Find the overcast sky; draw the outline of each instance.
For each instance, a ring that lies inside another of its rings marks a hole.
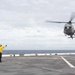
[[[64,24],[57,24],[47,23],[46,20],[50,20],[65,21],[69,21],[70,17],[72,12],[75,12],[75,0],[0,0],[0,43],[4,45],[8,44],[7,45],[9,46],[5,49],[9,50],[7,49],[12,50],[10,49],[18,50],[16,49],[21,50],[57,50],[55,49],[64,50],[62,49],[71,50],[69,49],[74,50],[75,48],[75,39],[73,39],[65,37],[64,33],[63,32]],[[75,28],[75,25],[74,26]]]

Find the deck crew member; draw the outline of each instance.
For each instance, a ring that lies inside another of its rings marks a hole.
[[[0,44],[0,62],[2,62],[1,58],[2,60],[2,53],[4,48],[8,46],[7,45],[3,46]]]

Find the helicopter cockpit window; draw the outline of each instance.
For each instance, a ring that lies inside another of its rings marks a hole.
[[[67,27],[64,28],[67,29]]]

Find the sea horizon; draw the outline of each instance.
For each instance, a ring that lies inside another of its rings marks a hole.
[[[75,50],[3,50],[3,54],[38,54],[51,53],[75,53]]]

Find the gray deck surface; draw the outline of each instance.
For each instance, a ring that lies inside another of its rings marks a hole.
[[[4,57],[2,58],[3,62],[1,63],[0,64],[0,75],[75,75],[75,68],[71,68],[69,65],[64,62],[60,56],[34,56],[32,57]],[[75,66],[75,56],[62,56],[69,61],[69,62]]]

